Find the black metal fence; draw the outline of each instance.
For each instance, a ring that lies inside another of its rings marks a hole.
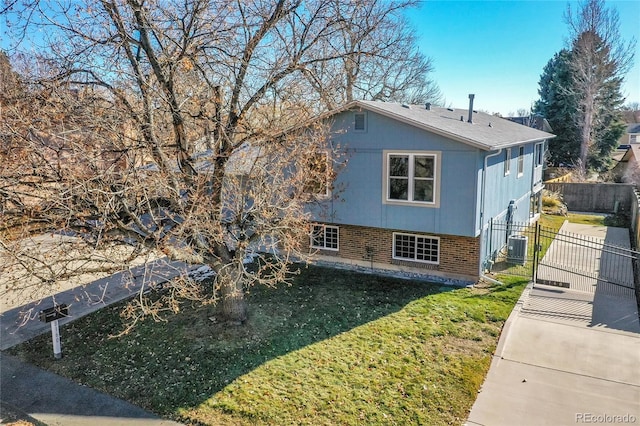
[[[638,251],[612,244],[605,238],[586,236],[544,227],[538,224],[512,223],[492,221],[490,226],[488,246],[489,264],[492,272],[527,277],[538,283],[573,288],[582,291],[594,292],[596,287],[607,293],[620,295],[635,292],[634,264],[640,259]]]

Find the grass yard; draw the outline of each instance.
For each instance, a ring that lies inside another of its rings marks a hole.
[[[552,215],[542,213],[539,222],[541,226],[556,229],[560,229],[560,228],[566,219],[571,223],[585,224],[590,225],[596,225],[605,226],[605,216],[594,214],[586,214],[570,213],[566,216]]]
[[[250,295],[250,319],[244,327],[230,330],[211,320],[215,308],[184,305],[180,313],[163,322],[144,321],[127,336],[108,338],[122,329],[118,306],[111,306],[68,325],[61,330],[64,358],[58,361],[52,359],[50,335],[45,335],[12,349],[11,353],[54,372],[127,400],[163,416],[187,423],[215,425],[292,424],[410,424],[443,425],[464,423],[486,374],[503,325],[526,284],[526,279],[509,278],[505,285],[455,289],[426,283],[387,278],[310,266],[289,287],[253,289]]]

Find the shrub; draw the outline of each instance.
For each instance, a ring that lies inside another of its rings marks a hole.
[[[542,203],[543,211],[548,214],[561,215],[567,215],[567,206],[563,203],[561,193],[549,191],[547,190],[543,190]]]

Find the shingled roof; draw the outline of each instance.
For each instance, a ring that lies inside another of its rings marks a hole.
[[[468,123],[468,109],[447,108],[430,106],[429,110],[425,105],[409,105],[397,103],[370,101],[354,101],[328,114],[332,115],[347,110],[368,110],[442,136],[488,151],[553,138],[555,135],[529,127],[495,116],[473,110],[472,123]]]
[[[640,133],[640,123],[632,123],[627,125],[627,134],[631,134]]]

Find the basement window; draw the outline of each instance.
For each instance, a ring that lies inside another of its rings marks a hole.
[[[424,263],[439,264],[439,245],[440,239],[437,237],[412,234],[398,233],[393,233],[393,259],[400,260],[406,260]]]
[[[338,251],[339,247],[339,228],[340,227],[320,224],[312,224],[311,241],[311,247],[314,248],[327,250]]]

